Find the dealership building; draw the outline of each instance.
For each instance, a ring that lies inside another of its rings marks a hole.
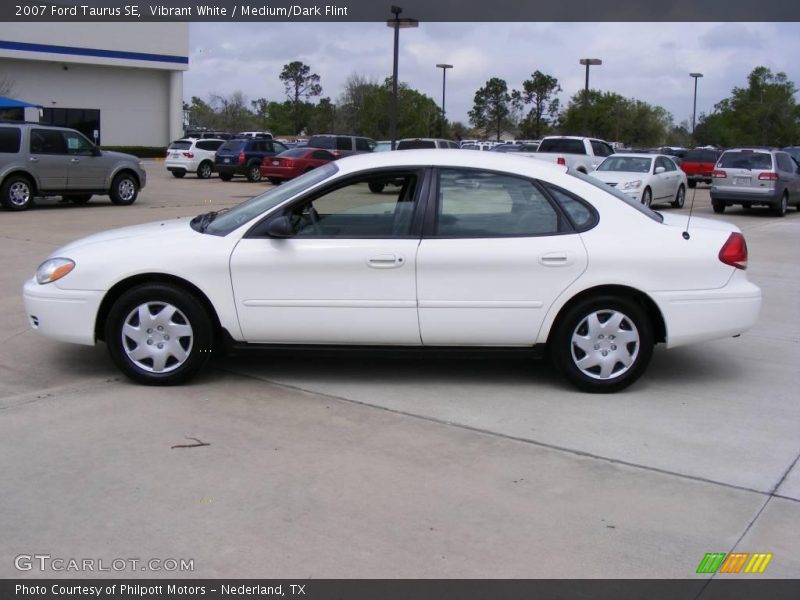
[[[6,87],[5,95],[40,106],[42,109],[26,109],[26,118],[40,116],[39,121],[76,128],[104,146],[164,146],[183,135],[183,72],[188,69],[189,39],[189,23],[4,23],[0,24],[0,80]]]

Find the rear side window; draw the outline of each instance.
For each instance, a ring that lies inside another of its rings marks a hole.
[[[210,141],[202,140],[197,142],[196,147],[201,150],[210,151],[215,151],[219,149],[219,148],[224,142],[217,140]]]
[[[758,169],[763,170],[768,169],[772,169],[772,158],[770,154],[765,152],[736,151],[725,152],[720,159],[719,166],[725,168]]]
[[[313,159],[326,160],[334,160],[335,156],[329,152],[325,150],[318,150],[313,152],[312,157]],[[303,149],[303,153],[308,150]]]
[[[66,154],[66,146],[63,134],[60,130],[31,129],[30,152],[37,154]]]
[[[791,159],[788,154],[780,153],[776,153],[776,160],[779,168],[783,171],[792,173],[796,171],[795,170]]]
[[[309,139],[308,143],[308,147],[320,148],[329,150],[336,149],[335,142],[335,138],[332,136],[314,136]]]
[[[355,138],[356,146],[356,151],[370,152],[374,150],[375,143],[365,138]]]
[[[336,149],[340,150],[349,151],[353,149],[352,146],[351,138],[343,136],[336,136]]]
[[[525,237],[554,234],[567,230],[555,208],[540,189],[529,180],[504,174],[465,169],[441,169],[440,174],[437,213],[434,235],[439,237],[464,238]]]
[[[599,219],[596,212],[587,202],[560,188],[551,184],[544,184],[548,191],[567,215],[575,230],[579,232],[587,231],[596,225]]]
[[[16,153],[20,151],[21,132],[19,128],[13,127],[0,127],[0,153]]]
[[[538,152],[549,153],[555,153],[576,154],[585,155],[586,151],[583,140],[575,139],[546,139],[542,141],[537,150]]]

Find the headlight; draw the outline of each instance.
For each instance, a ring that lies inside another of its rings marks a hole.
[[[626,190],[635,190],[641,188],[642,180],[638,180],[634,181],[629,181],[621,185],[619,189]]]
[[[36,279],[39,284],[47,284],[58,280],[65,276],[73,270],[75,266],[75,262],[66,258],[53,258],[47,260],[40,265],[36,272]]]

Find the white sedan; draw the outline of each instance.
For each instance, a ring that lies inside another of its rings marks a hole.
[[[56,340],[91,345],[104,340],[116,365],[130,378],[148,385],[181,383],[202,370],[213,353],[230,346],[316,345],[506,347],[548,352],[567,380],[592,393],[618,391],[635,381],[645,370],[656,342],[669,347],[741,334],[756,322],[762,292],[746,278],[747,248],[740,230],[723,222],[694,217],[687,236],[685,217],[657,213],[587,176],[567,173],[565,168],[504,154],[423,150],[359,155],[327,164],[226,211],[113,230],[80,239],[54,252],[24,286],[24,308],[33,329]]]
[[[669,203],[676,208],[683,208],[687,186],[686,175],[669,156],[638,153],[629,153],[625,154],[615,154],[605,159],[590,175],[626,194],[646,206],[656,203]]]

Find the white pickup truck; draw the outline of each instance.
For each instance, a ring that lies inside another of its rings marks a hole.
[[[595,170],[598,165],[608,156],[614,154],[614,150],[610,144],[601,140],[587,137],[567,136],[550,136],[543,138],[536,152],[528,153],[521,152],[517,154],[566,166],[573,170],[587,174]]]

